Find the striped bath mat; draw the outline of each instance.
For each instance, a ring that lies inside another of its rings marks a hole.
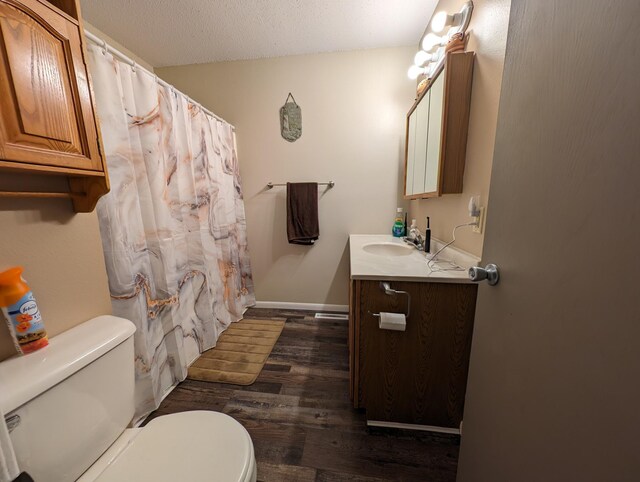
[[[284,327],[285,322],[280,320],[266,320],[244,319],[231,325],[219,338],[215,347],[203,353],[188,370],[188,378],[195,380],[243,385],[250,385],[255,382]]]

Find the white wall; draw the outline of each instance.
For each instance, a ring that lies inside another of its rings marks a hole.
[[[404,47],[181,66],[155,69],[157,74],[236,126],[239,157],[244,189],[250,251],[258,301],[348,304],[348,234],[353,233],[390,233],[396,207],[405,204],[400,199],[404,158],[405,116],[415,98],[415,84],[407,79],[406,73],[416,49]],[[289,245],[286,238],[285,188],[264,189],[267,182],[306,181],[329,181],[336,181],[336,187],[321,194],[319,203],[320,217],[320,240],[312,247]],[[302,108],[303,135],[296,143],[289,143],[280,137],[279,109],[290,91]]]

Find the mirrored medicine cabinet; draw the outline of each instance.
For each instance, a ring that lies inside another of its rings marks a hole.
[[[474,56],[473,52],[447,53],[443,62],[433,75],[427,86],[419,96],[407,115],[405,153],[405,199],[415,199],[436,197],[447,193],[462,193],[469,117]]]

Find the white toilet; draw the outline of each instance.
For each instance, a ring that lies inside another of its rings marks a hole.
[[[134,361],[133,338],[135,327],[129,320],[101,315],[51,339],[48,347],[26,356],[10,359],[0,363],[0,405],[11,431],[10,436],[21,470],[28,472],[36,482],[101,481],[136,482],[183,481],[256,482],[256,465],[252,441],[244,427],[232,418],[222,413],[206,411],[192,411],[157,417],[143,428],[127,429],[134,412]]]

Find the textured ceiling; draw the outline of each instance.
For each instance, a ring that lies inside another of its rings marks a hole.
[[[227,60],[249,59],[311,53],[416,45],[435,7],[437,0],[81,0],[84,18],[90,23],[156,67]]]

